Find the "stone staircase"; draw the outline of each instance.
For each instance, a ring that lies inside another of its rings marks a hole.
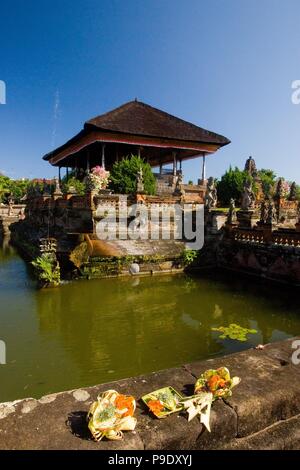
[[[173,175],[167,174],[157,174],[155,175],[156,179],[156,194],[158,195],[173,194],[174,192]]]

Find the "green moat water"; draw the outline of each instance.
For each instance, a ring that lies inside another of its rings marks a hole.
[[[114,380],[174,366],[201,359],[217,356],[251,347],[257,344],[275,341],[299,334],[300,328],[300,306],[296,294],[279,286],[272,287],[246,279],[232,279],[228,276],[221,278],[213,274],[194,277],[184,275],[80,281],[66,284],[57,289],[37,290],[28,266],[9,245],[4,245],[0,252],[0,339],[6,342],[7,365],[0,365],[0,402],[26,397],[39,397],[45,394]],[[221,340],[211,328],[230,324],[237,323],[244,327],[257,329],[258,333],[249,337],[249,341],[242,343],[230,339]]]

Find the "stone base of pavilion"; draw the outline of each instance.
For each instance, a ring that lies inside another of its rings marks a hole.
[[[175,218],[170,218],[170,239],[163,239],[161,221],[155,225],[158,232],[158,239],[152,237],[152,222],[147,225],[149,232],[144,239],[140,234],[137,239],[132,239],[129,235],[124,238],[119,231],[121,226],[118,222],[122,216],[120,212],[120,195],[112,194],[102,194],[94,195],[89,193],[84,196],[79,196],[72,194],[56,196],[45,195],[31,198],[28,202],[26,209],[26,219],[12,225],[12,241],[26,258],[33,259],[40,255],[41,240],[49,237],[55,239],[57,248],[56,254],[61,267],[62,276],[67,279],[82,277],[90,279],[96,278],[135,275],[175,273],[183,272],[183,254],[186,247],[185,240],[175,238]],[[129,196],[126,200],[126,208],[141,201],[147,207],[153,204],[162,204],[166,206],[176,204],[182,204],[182,194],[162,196],[149,196],[142,194]],[[116,238],[103,240],[97,233],[97,228],[103,219],[103,215],[113,207],[117,215],[117,231]],[[126,216],[122,220],[125,224],[126,231],[131,221],[130,217]]]

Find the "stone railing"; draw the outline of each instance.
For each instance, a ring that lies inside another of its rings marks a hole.
[[[233,239],[238,242],[253,243],[265,243],[264,235],[263,231],[254,230],[248,229],[235,229],[233,232]]]
[[[272,231],[272,229],[267,227],[263,228],[246,229],[240,228],[235,228],[229,233],[232,239],[237,242],[253,244],[270,244],[282,246],[300,247],[300,232],[295,229],[280,229]]]
[[[0,217],[18,216],[18,215],[24,211],[26,206],[24,204],[20,204],[6,205],[2,204],[4,205],[0,205]]]
[[[272,237],[272,243],[276,245],[300,247],[300,233],[295,230],[285,231],[286,230],[279,231],[281,230],[273,232]]]

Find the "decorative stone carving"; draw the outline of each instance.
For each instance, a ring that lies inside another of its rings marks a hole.
[[[63,192],[62,194],[62,191],[60,187],[59,180],[56,176],[55,181],[55,187],[53,195],[56,197],[62,196]]]
[[[141,167],[139,168],[137,175],[137,193],[141,193],[144,192],[143,172],[143,171]]]
[[[183,173],[179,172],[177,177],[176,182],[175,193],[180,194],[182,194],[183,175],[181,174]]]
[[[13,201],[12,197],[10,197],[8,203],[8,216],[12,216],[13,214],[13,205],[14,201]]]
[[[297,199],[297,186],[295,182],[294,181],[291,185],[290,190],[289,197],[288,195],[288,200],[292,201],[296,201]]]
[[[75,187],[71,185],[68,187],[68,194],[76,195],[77,193],[77,191]]]
[[[255,197],[254,193],[252,189],[252,185],[251,181],[246,181],[244,187],[244,189],[242,195],[241,205],[241,209],[247,211],[253,209],[255,205]]]
[[[263,201],[260,207],[260,223],[263,224],[266,222],[267,216],[267,206],[266,201]]]
[[[232,197],[230,200],[229,212],[228,213],[227,220],[227,224],[233,224],[237,222],[237,217],[236,212],[235,201]]]
[[[284,191],[283,180],[281,177],[278,181],[276,189],[276,197],[279,198],[283,198],[284,196]]]
[[[256,176],[257,172],[256,164],[254,159],[253,159],[251,155],[247,160],[245,164],[244,172],[245,170],[249,175],[254,176]]]
[[[275,221],[276,223],[276,211],[275,206],[272,200],[270,200],[269,203],[267,212],[266,223],[272,225]]]
[[[215,181],[213,177],[210,177],[208,180],[206,191],[205,200],[205,207],[208,209],[212,209],[216,207],[217,203],[217,192],[215,184]]]

